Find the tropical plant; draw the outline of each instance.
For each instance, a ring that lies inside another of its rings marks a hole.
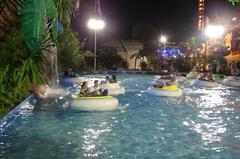
[[[52,0],[2,0],[0,11],[0,39],[1,41],[5,40],[1,47],[1,53],[0,58],[3,63],[1,63],[1,68],[0,72],[5,75],[0,85],[1,89],[1,96],[3,95],[0,102],[7,109],[11,109],[12,106],[18,102],[24,97],[26,97],[27,93],[32,87],[33,85],[40,84],[47,81],[48,74],[46,70],[52,70],[46,67],[52,62],[49,57],[55,56],[56,52],[52,51],[57,38],[57,15],[55,6]],[[7,39],[6,38],[13,28],[16,28]]]
[[[31,56],[31,51],[27,46],[23,36],[22,32],[15,28],[12,33],[8,36],[3,44],[0,49],[1,54],[0,55],[0,95],[1,93],[0,100],[0,118],[2,117],[18,103],[22,101],[29,93],[34,83],[40,83],[43,81],[41,73],[37,72],[39,67],[35,68],[38,63],[31,63],[34,62],[28,58]],[[27,67],[28,64],[31,67]],[[25,69],[26,71],[22,70]]]
[[[200,42],[199,39],[195,38],[197,37],[192,37],[190,43],[190,51],[193,56],[192,57],[192,66],[195,66],[197,61],[201,60],[198,58],[199,56],[198,50],[197,49],[202,47]]]
[[[0,41],[3,41],[6,37],[11,31],[18,21],[18,8],[23,6],[26,5],[26,0],[1,0],[0,3],[1,8],[0,11]]]
[[[240,2],[240,0],[227,0],[232,3],[233,6],[237,5],[235,4],[238,3]]]
[[[112,48],[102,48],[97,51],[97,60],[98,65],[97,65],[99,68],[111,70],[123,69],[127,69],[128,68],[128,64],[118,53],[116,49]]]
[[[66,28],[63,33],[59,35],[58,42],[59,42],[58,49],[59,56],[58,56],[60,68],[61,70],[65,70],[65,69],[70,67],[76,70],[79,70],[83,68],[84,64],[83,52],[81,51],[80,50],[80,43],[75,32],[74,34],[70,28]]]
[[[131,57],[130,55],[130,59],[134,59],[135,57],[134,66],[134,70],[136,70],[137,59],[138,61],[140,58],[140,61],[141,59],[140,64],[144,61],[141,60],[145,58],[145,55],[143,49],[141,49],[136,53],[134,53]]]
[[[150,64],[148,64],[150,69],[153,70],[160,70],[161,68],[161,62],[160,64],[161,58],[159,54],[155,54],[155,56],[151,56],[151,58],[148,58],[148,63]]]
[[[65,27],[63,28],[68,27],[71,25],[71,20],[73,16],[73,15],[75,0],[54,0],[58,11],[58,18],[63,25]]]
[[[177,60],[174,62],[174,67],[176,71],[181,72],[189,72],[191,70],[191,66],[190,63],[189,63],[187,58],[185,57],[179,56],[175,59]]]

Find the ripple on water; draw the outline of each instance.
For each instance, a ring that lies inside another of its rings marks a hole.
[[[121,158],[169,158],[173,159],[182,158],[204,158],[208,159],[225,158],[238,159],[240,155],[240,106],[239,90],[222,86],[216,89],[199,89],[192,87],[191,83],[182,84],[181,87],[184,91],[184,95],[179,98],[165,98],[153,96],[146,91],[153,80],[155,76],[145,75],[128,75],[118,75],[119,80],[126,90],[126,94],[118,96],[120,107],[118,110],[110,112],[78,112],[68,109],[33,109],[34,105],[29,105],[21,109],[19,113],[14,118],[7,126],[0,125],[0,158],[60,158]],[[69,88],[70,91],[76,91],[80,88],[76,85],[75,88]],[[98,78],[105,78],[101,74]]]

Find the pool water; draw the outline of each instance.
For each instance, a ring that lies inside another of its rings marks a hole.
[[[66,108],[52,109],[34,109],[35,106],[30,104],[23,107],[1,131],[0,138],[0,158],[8,159],[17,158],[46,159],[51,158],[64,159],[68,158],[73,159],[93,158],[104,159],[112,158],[116,159],[153,158],[164,158],[175,159],[179,158],[188,159],[240,159],[240,90],[222,86],[216,89],[198,89],[191,86],[192,82],[181,85],[181,87],[184,91],[184,95],[179,98],[166,98],[151,95],[145,92],[155,77],[151,75],[133,75],[123,74],[117,76],[126,90],[126,95],[116,96],[119,100],[120,106],[118,110],[109,112],[83,112],[71,110]]]

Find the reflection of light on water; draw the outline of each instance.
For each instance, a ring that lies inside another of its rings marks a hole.
[[[195,104],[194,105],[199,109],[198,111],[197,120],[194,121],[188,118],[187,119],[187,120],[183,122],[183,125],[187,126],[189,129],[199,134],[201,138],[203,144],[203,148],[205,149],[209,149],[213,150],[217,152],[223,151],[224,149],[221,145],[217,144],[217,146],[213,146],[212,144],[218,142],[216,143],[221,143],[223,136],[227,131],[227,124],[225,120],[224,122],[223,112],[228,111],[233,111],[233,109],[228,108],[224,107],[228,102],[229,101],[225,98],[224,100],[224,96],[229,92],[225,92],[221,90],[198,90],[194,93],[200,94],[198,98],[194,97],[195,98],[187,97],[185,100],[191,105]],[[207,147],[209,146],[210,148]]]
[[[200,108],[201,107],[210,108],[220,105],[218,106],[223,105],[224,101],[224,100],[219,94],[215,93],[210,93],[212,94],[208,94],[200,97],[200,101],[203,101],[199,103]]]
[[[83,144],[82,148],[84,152],[84,156],[87,157],[95,157],[100,156],[98,155],[105,153],[96,149],[99,147],[101,148],[101,141],[100,136],[104,134],[105,133],[111,132],[111,130],[110,128],[106,128],[107,122],[104,122],[104,121],[100,123],[101,130],[98,130],[94,129],[91,125],[91,128],[84,128],[84,133],[86,134],[82,136],[83,140]]]
[[[33,110],[35,106],[29,103],[28,103],[22,107],[21,108],[19,111],[19,114],[23,117],[27,117],[33,114]]]
[[[196,132],[201,135],[201,139],[202,139],[204,145],[206,145],[210,144],[214,142],[221,142],[222,138],[220,135],[225,133],[227,131],[226,124],[223,124],[223,120],[219,120],[219,122],[205,123],[197,123],[191,120],[189,121],[184,121],[183,124],[188,127],[192,130]]]

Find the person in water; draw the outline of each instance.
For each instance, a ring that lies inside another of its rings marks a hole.
[[[164,83],[163,80],[157,80],[156,83],[153,83],[152,86],[157,88],[161,88],[164,87]]]
[[[205,71],[207,70],[203,71],[202,71],[199,75],[198,79],[204,81],[214,81],[212,74],[210,71]]]
[[[76,77],[77,76],[72,70],[72,68],[68,68],[67,71],[64,72],[64,76],[69,77]]]
[[[109,76],[106,76],[105,79],[105,81],[101,81],[101,84],[106,84],[110,83],[110,79]]]
[[[208,72],[206,75],[206,80],[209,81],[214,81],[213,77],[211,72]]]
[[[82,84],[80,91],[80,95],[81,97],[85,97],[90,96],[90,91],[88,87],[88,84],[85,80]]]
[[[117,83],[117,80],[115,75],[112,75],[111,79],[111,83]]]
[[[176,81],[175,77],[171,76],[169,77],[169,81],[166,82],[166,85],[169,86],[174,85]]]
[[[90,96],[107,96],[108,95],[108,91],[106,88],[103,92],[102,90],[99,86],[98,80],[95,80],[94,82],[94,86],[92,87],[90,87]]]
[[[64,76],[68,77],[69,73],[69,68],[64,72]]]

